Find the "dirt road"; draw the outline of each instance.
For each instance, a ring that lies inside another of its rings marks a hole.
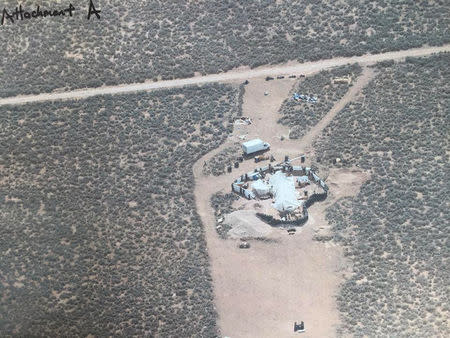
[[[357,80],[353,85],[347,92],[332,108],[320,121],[309,130],[307,134],[303,136],[296,146],[308,152],[308,151],[316,137],[320,135],[322,131],[331,121],[336,115],[340,111],[349,103],[354,100],[359,95],[361,91],[370,81],[374,77],[375,73],[372,68],[364,67],[362,73]]]
[[[197,85],[215,82],[231,82],[260,77],[271,76],[295,74],[310,74],[324,69],[357,62],[361,64],[370,64],[385,60],[395,60],[402,59],[409,56],[424,56],[434,53],[450,51],[450,45],[446,45],[439,47],[426,47],[395,52],[390,52],[379,54],[336,58],[305,63],[291,62],[282,65],[268,66],[264,66],[253,69],[244,67],[224,73],[181,79],[153,82],[138,83],[85,89],[63,92],[46,93],[35,95],[18,96],[0,99],[0,106],[10,104],[21,104],[31,102],[35,102],[53,100],[63,100],[84,98],[92,96],[110,94],[116,94],[167,88],[178,87],[188,85]]]

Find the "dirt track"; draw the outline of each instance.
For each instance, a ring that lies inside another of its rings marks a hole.
[[[264,66],[253,69],[244,67],[224,73],[181,79],[153,82],[138,83],[85,89],[63,92],[46,93],[35,95],[18,96],[0,99],[0,106],[10,104],[21,104],[31,102],[74,99],[107,94],[116,94],[184,86],[217,82],[226,82],[239,81],[259,77],[283,75],[296,74],[310,74],[327,68],[334,67],[350,63],[370,64],[385,60],[395,60],[402,59],[409,56],[423,56],[446,51],[450,51],[450,45],[438,47],[426,47],[395,52],[390,52],[379,54],[337,58],[304,63],[292,62],[282,65],[268,66]]]
[[[307,150],[312,144],[315,138],[320,135],[323,129],[329,124],[339,111],[341,111],[346,105],[357,97],[362,89],[367,85],[374,76],[374,71],[372,68],[364,67],[362,73],[357,80],[353,85],[347,92],[332,108],[316,125],[312,127],[308,133],[302,137],[300,141],[297,145],[300,148]]]

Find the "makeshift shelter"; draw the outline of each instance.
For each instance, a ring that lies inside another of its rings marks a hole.
[[[310,184],[310,181],[308,176],[301,176],[296,178],[297,181],[299,186],[302,187],[306,185]]]
[[[295,188],[295,184],[293,176],[288,177],[280,171],[279,171],[272,175],[269,180],[269,183],[271,187],[272,194],[274,195],[275,199],[274,203],[271,205],[280,212],[292,212],[300,206],[301,206],[301,202],[298,201],[298,194]]]
[[[247,173],[247,176],[249,180],[251,180],[256,181],[260,179],[261,177],[260,173],[256,172],[251,172]]]
[[[301,166],[292,166],[293,174],[296,174],[303,173],[303,167]]]
[[[321,181],[320,180],[320,178],[313,172],[312,171],[312,176],[314,181],[317,182]]]
[[[270,188],[265,182],[260,179],[252,183],[252,188],[256,195],[260,198],[268,198],[270,195]]]

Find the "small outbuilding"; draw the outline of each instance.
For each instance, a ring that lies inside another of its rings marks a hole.
[[[310,184],[310,181],[308,176],[299,176],[301,177],[297,177],[296,180],[297,181],[299,186],[302,187],[306,186],[306,185]]]

